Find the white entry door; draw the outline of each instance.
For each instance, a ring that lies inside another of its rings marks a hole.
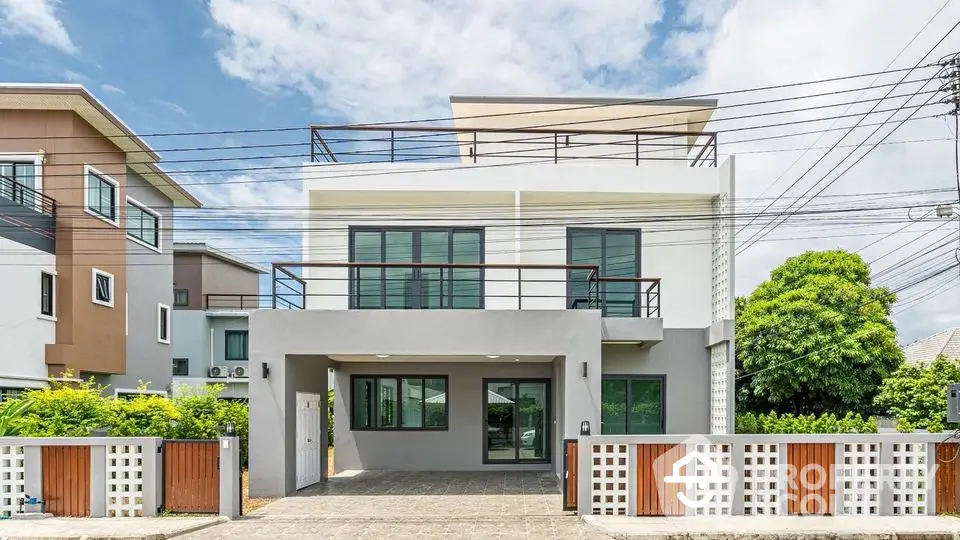
[[[326,404],[326,396],[320,394],[297,392],[296,429],[297,452],[296,465],[296,489],[301,489],[314,484],[322,480],[322,461],[324,457],[323,446],[326,442],[326,437],[322,429],[322,416],[325,412]]]

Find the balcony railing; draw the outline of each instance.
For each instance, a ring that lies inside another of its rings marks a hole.
[[[0,197],[14,202],[24,207],[32,209],[41,214],[51,217],[56,217],[56,204],[55,200],[29,187],[23,185],[6,176],[0,175]]]
[[[600,276],[600,266],[587,264],[550,265],[546,264],[422,263],[318,263],[277,263],[273,265],[271,307],[283,309],[361,309],[495,309],[518,310],[541,309],[599,309],[607,316],[632,317],[660,317],[660,278]]]
[[[272,305],[272,295],[246,294],[204,294],[204,310],[244,310],[266,308]]]
[[[696,167],[715,167],[717,163],[717,134],[712,132],[667,130],[513,129],[451,128],[401,125],[353,126],[315,125],[311,127],[311,162],[355,162],[362,163],[395,162],[462,161],[493,164],[515,162],[538,163],[558,163],[572,161],[590,161],[620,164],[663,163]]]

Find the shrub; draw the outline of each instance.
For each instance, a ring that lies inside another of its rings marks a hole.
[[[754,415],[750,413],[737,414],[735,422],[736,433],[771,434],[839,433],[876,433],[878,429],[875,420],[871,418],[865,420],[858,414],[851,412],[840,418],[830,412],[819,416],[813,415],[796,415],[789,414],[777,415],[774,411],[767,414]]]
[[[931,432],[939,432],[946,428],[953,429],[959,426],[946,423],[947,400],[946,395],[946,388],[949,383],[960,382],[960,361],[948,359],[940,355],[930,366],[915,364],[905,364],[884,380],[880,393],[876,399],[876,403],[898,419],[898,430],[926,429]]]
[[[11,401],[28,400],[33,403],[29,411],[23,414],[15,423],[22,436],[45,437],[57,436],[76,437],[90,436],[91,431],[109,427],[108,401],[102,395],[104,387],[91,380],[74,384],[52,381],[49,388],[26,391],[22,397]],[[69,378],[70,374],[65,372],[65,377]]]

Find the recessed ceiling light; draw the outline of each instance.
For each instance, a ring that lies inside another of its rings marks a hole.
[[[387,354],[377,354],[376,357],[379,358],[387,358],[391,355]]]
[[[496,359],[500,357],[499,355],[486,355],[488,359],[489,358],[492,359]]]
[[[515,362],[520,362],[520,359],[519,358],[515,358]]]

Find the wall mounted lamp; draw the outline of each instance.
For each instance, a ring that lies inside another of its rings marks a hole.
[[[583,436],[589,436],[591,430],[590,426],[590,422],[586,420],[585,420],[581,422],[580,431],[580,435]]]
[[[263,379],[267,379],[269,375],[270,370],[267,362],[262,362],[261,366],[262,368],[262,377]]]
[[[588,363],[586,362],[582,362],[582,377],[584,378],[588,378]]]

